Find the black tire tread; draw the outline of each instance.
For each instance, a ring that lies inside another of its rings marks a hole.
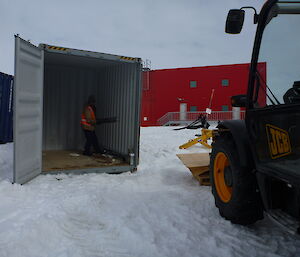
[[[236,147],[233,139],[230,134],[226,134],[219,136],[215,139],[210,159],[210,178],[212,186],[212,190],[215,200],[215,204],[218,209],[221,216],[235,224],[247,225],[254,223],[258,220],[263,218],[263,209],[261,200],[257,188],[257,183],[255,175],[252,171],[252,167],[241,167]],[[220,151],[225,153],[228,159],[231,167],[233,178],[233,187],[231,200],[227,203],[224,203],[219,197],[215,187],[213,172],[214,166],[214,160],[218,152]]]

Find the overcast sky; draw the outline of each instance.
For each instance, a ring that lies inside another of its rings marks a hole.
[[[53,0],[49,1],[37,0],[0,0],[0,71],[11,74],[14,72],[14,34],[19,34],[23,38],[30,41],[34,44],[45,43],[55,45],[134,57],[140,57],[144,60],[149,59],[152,64],[152,69],[201,66],[250,62],[255,27],[252,23],[253,14],[251,10],[247,11],[243,32],[239,35],[226,35],[224,31],[226,17],[229,9],[250,5],[256,7],[258,12],[265,0],[140,0],[111,0],[107,1],[101,0]]]

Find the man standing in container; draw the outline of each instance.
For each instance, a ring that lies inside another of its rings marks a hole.
[[[95,132],[95,128],[97,123],[96,114],[96,99],[94,95],[90,95],[87,103],[84,107],[84,108],[81,119],[81,125],[83,129],[85,135],[86,141],[83,154],[89,156],[93,155],[92,154],[91,147],[93,147],[95,152],[95,153],[99,153],[101,154],[105,152],[104,148],[100,145],[99,144],[97,136]]]

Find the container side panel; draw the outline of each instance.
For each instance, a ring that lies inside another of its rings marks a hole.
[[[14,118],[14,140],[15,144],[14,149],[14,171],[13,182],[16,183],[23,184],[30,180],[41,173],[42,159],[42,136],[43,92],[43,51],[40,49],[16,36],[15,43],[15,63]]]
[[[100,71],[101,88],[100,86],[98,96],[101,102],[99,105],[102,117],[116,117],[118,122],[112,123],[104,124],[97,129],[100,140],[105,147],[121,154],[128,158],[128,152],[133,152],[137,159],[138,153],[138,148],[139,122],[140,100],[140,70],[141,68],[139,64],[123,64],[118,66],[108,67]]]
[[[142,98],[142,90],[143,86],[142,77],[142,65],[137,63],[136,67],[136,71],[137,71],[135,75],[136,77],[136,82],[135,91],[136,93],[135,98],[136,100],[135,116],[134,120],[136,124],[134,134],[135,155],[134,164],[136,168],[139,163],[139,159],[140,153],[139,151],[140,147],[140,130],[141,118]]]
[[[5,91],[4,93],[5,87],[5,75],[2,73],[0,73],[0,142],[2,142],[4,138],[4,131],[5,127],[4,123],[5,111],[5,103],[4,105],[5,97]]]
[[[12,142],[13,140],[13,103],[14,97],[13,99],[14,85],[14,80],[12,75],[9,81],[9,90],[8,107],[7,125],[7,142]]]
[[[12,98],[13,92],[13,76],[5,74],[0,72],[0,142],[3,143],[12,142],[13,139],[12,134],[12,117],[13,111],[12,104],[13,96]]]

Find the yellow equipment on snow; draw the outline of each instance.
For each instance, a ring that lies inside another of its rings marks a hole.
[[[181,154],[177,154],[178,157],[186,167],[190,170],[194,177],[195,178],[199,181],[200,185],[210,186],[209,169],[209,154],[208,152],[206,153],[197,153]],[[178,147],[181,149],[186,149],[198,143],[199,143],[210,149],[213,147],[208,143],[208,140],[213,138],[217,132],[219,130],[215,129],[213,130],[204,128],[202,129],[201,130],[201,135],[196,135],[197,137]]]
[[[180,146],[179,145],[179,149],[186,149],[198,143],[199,143],[210,149],[212,148],[211,146],[207,141],[213,137],[214,133],[217,130],[204,129],[204,127],[201,131],[201,135],[198,136],[194,139],[190,140],[186,143]]]
[[[192,153],[188,154],[177,154],[177,156],[181,161],[191,172],[194,178],[198,180],[200,184],[201,185],[208,186],[210,185],[209,170],[209,154],[207,153]]]

